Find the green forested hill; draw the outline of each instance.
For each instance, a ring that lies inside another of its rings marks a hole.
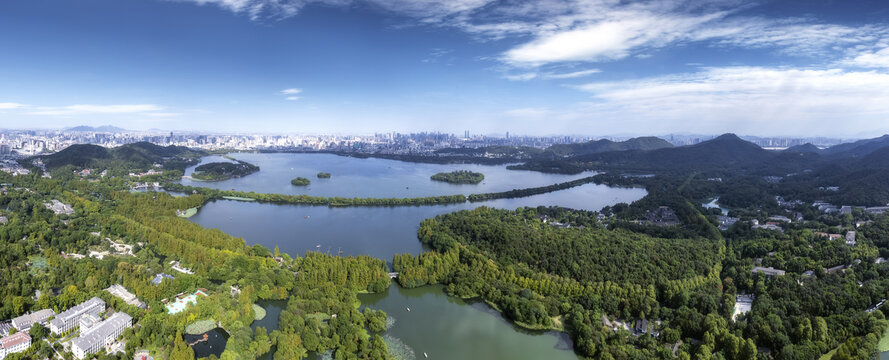
[[[54,154],[39,157],[50,170],[70,165],[80,168],[90,167],[99,168],[105,168],[114,163],[134,168],[150,167],[154,163],[164,164],[166,168],[184,169],[189,163],[188,159],[196,159],[204,153],[181,146],[160,146],[146,142],[123,145],[115,148],[106,148],[101,146],[88,144],[78,144],[72,145]]]
[[[576,144],[558,144],[550,146],[547,151],[560,156],[573,156],[598,153],[618,151],[637,150],[652,150],[664,148],[670,148],[674,146],[665,140],[655,137],[639,137],[620,142],[617,142],[605,139]]]

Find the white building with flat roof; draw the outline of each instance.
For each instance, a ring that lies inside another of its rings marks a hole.
[[[21,332],[26,332],[30,329],[33,324],[38,323],[45,324],[48,319],[56,313],[51,309],[44,309],[38,311],[20,316],[12,319],[12,326]]]
[[[141,308],[145,308],[145,304],[137,298],[137,296],[131,293],[125,288],[121,285],[115,284],[104,290],[121,299],[128,304]]]
[[[98,297],[94,297],[57,315],[54,319],[50,321],[50,329],[53,334],[62,334],[78,326],[81,316],[88,314],[97,315],[105,310],[105,302]]]
[[[21,332],[1,338],[0,339],[0,359],[4,359],[7,355],[24,351],[28,349],[31,345],[31,337],[25,332]]]
[[[122,312],[117,312],[105,320],[97,324],[86,331],[81,333],[81,336],[71,341],[71,352],[79,359],[85,359],[87,355],[97,353],[102,347],[110,347],[126,328],[132,326],[132,316]]]

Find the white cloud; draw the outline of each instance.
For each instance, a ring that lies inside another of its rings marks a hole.
[[[602,71],[598,69],[589,69],[585,70],[571,72],[567,73],[548,73],[541,76],[545,79],[565,79],[583,77],[599,73]]]
[[[488,4],[494,0],[171,0],[181,2],[192,2],[200,5],[211,4],[237,14],[246,14],[251,20],[274,19],[285,19],[296,15],[305,7],[312,4],[321,4],[331,6],[348,6],[358,2],[362,2],[377,6],[387,11],[422,19],[428,22],[435,22],[458,13],[472,11]]]
[[[653,51],[661,48],[696,42],[704,46],[747,49],[769,49],[786,56],[802,56],[821,59],[842,56],[844,51],[838,49],[871,44],[877,39],[889,36],[889,25],[879,24],[852,26],[824,23],[814,18],[768,18],[743,15],[743,10],[753,7],[749,2],[677,0],[665,1],[631,1],[536,0],[520,2],[505,2],[486,7],[483,12],[457,18],[451,24],[484,40],[495,40],[509,37],[530,38],[502,53],[499,59],[508,64],[521,67],[533,67],[566,62],[602,62],[619,60],[631,56],[644,59],[656,55]]]
[[[387,10],[401,14],[424,19],[427,21],[437,21],[444,17],[450,16],[459,13],[469,12],[480,8],[493,2],[493,0],[366,0],[368,2],[384,8]]]
[[[449,54],[453,52],[453,50],[447,49],[437,48],[433,48],[430,52],[427,57],[421,60],[421,62],[426,63],[437,63],[444,56]]]
[[[541,73],[533,72],[529,72],[505,75],[502,78],[513,81],[529,81],[535,79],[553,80],[554,79],[566,79],[583,77],[602,72],[598,69],[589,69],[587,70],[583,70],[565,73],[545,72]]]
[[[873,123],[885,122],[889,116],[889,74],[874,71],[854,72],[836,69],[820,70],[750,67],[728,67],[724,68],[709,68],[697,73],[664,76],[635,80],[591,83],[576,87],[592,94],[593,98],[575,117],[595,119],[604,122],[618,122],[623,129],[649,133],[684,131],[717,132],[732,128],[736,131],[753,134],[773,133],[794,134],[842,134],[873,127]]]
[[[150,113],[165,109],[161,106],[150,104],[138,104],[116,105],[98,105],[80,104],[58,107],[43,107],[37,108],[29,114],[38,115],[60,115],[83,114],[115,114],[138,113]]]
[[[759,18],[738,18],[727,20],[715,26],[698,29],[690,36],[690,40],[713,40],[717,46],[723,46],[747,48],[773,48],[786,55],[815,57],[836,54],[837,47],[845,47],[872,42],[878,37],[889,34],[889,28],[884,26],[868,25],[855,27],[842,25],[820,23],[814,20],[805,18],[771,19]]]
[[[171,0],[213,5],[255,19],[280,19],[293,16],[309,4],[323,4],[331,6],[349,6],[360,3],[373,5],[382,10],[412,17],[416,23],[457,28],[483,41],[497,40],[509,37],[519,39],[518,44],[500,54],[498,58],[507,64],[525,68],[568,62],[598,62],[613,61],[632,56],[639,58],[655,56],[657,49],[694,42],[721,48],[770,49],[783,55],[804,56],[835,61],[845,57],[841,48],[873,44],[877,39],[889,36],[889,26],[882,24],[851,26],[825,23],[811,17],[795,18],[773,18],[745,15],[744,11],[758,5],[747,1],[733,0],[639,0],[633,1],[611,0],[538,0],[516,1],[472,0]],[[434,55],[422,61],[433,62],[437,59]]]
[[[295,16],[302,8],[311,3],[321,3],[333,5],[341,5],[351,3],[347,0],[170,0],[180,2],[192,2],[201,5],[209,4],[214,5],[237,14],[247,14],[251,20],[259,20],[264,18],[281,19]]]
[[[504,61],[511,64],[536,66],[554,62],[581,61],[593,62],[620,59],[628,56],[633,49],[645,46],[657,47],[680,39],[696,27],[725,15],[721,13],[699,16],[667,16],[641,12],[632,12],[610,19],[580,26],[569,30],[544,33],[532,41],[507,51],[504,55]]]
[[[538,74],[533,72],[526,72],[528,73],[524,73],[509,75],[504,75],[504,78],[508,80],[515,81],[528,81],[537,78]]]
[[[303,91],[302,89],[294,88],[289,88],[287,89],[281,90],[280,93],[286,95],[293,95],[301,93]]]
[[[295,101],[301,99],[301,97],[297,96],[290,96],[286,97],[286,100],[291,101]]]
[[[864,52],[844,62],[849,65],[867,68],[889,68],[889,46],[880,50],[873,52]]]
[[[0,102],[0,110],[17,109],[23,107],[27,106],[26,105],[18,103],[6,102]]]

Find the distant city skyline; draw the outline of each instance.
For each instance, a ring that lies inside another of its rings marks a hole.
[[[334,134],[413,133],[434,130],[450,133],[537,135],[621,136],[734,133],[755,136],[869,138],[889,133],[889,4],[876,0],[838,2],[829,0],[748,2],[737,0],[586,1],[562,0],[503,1],[485,0],[96,0],[88,2],[49,0],[0,2],[0,39],[5,43],[0,62],[0,129],[55,129],[80,125],[111,125],[133,130],[155,129],[223,133]]]
[[[834,141],[849,141],[865,139],[887,135],[883,134],[865,137],[825,136],[818,135],[808,136],[780,135],[768,135],[764,136],[732,132],[708,133],[675,132],[659,134],[583,134],[579,133],[539,134],[518,133],[506,131],[482,133],[477,133],[469,130],[457,131],[445,131],[438,129],[430,129],[409,132],[395,131],[345,131],[311,132],[289,131],[253,131],[245,130],[235,131],[213,130],[180,130],[152,128],[148,129],[129,129],[107,124],[93,125],[80,124],[75,126],[53,127],[44,128],[38,127],[0,127],[0,135],[7,133],[36,131],[37,132],[52,132],[69,133],[74,132],[136,134],[141,133],[159,135],[217,135],[240,136],[366,136],[396,134],[402,135],[423,134],[439,134],[467,138],[485,137],[490,138],[525,138],[530,137],[549,138],[570,137],[580,139],[597,139],[624,140],[637,137],[657,137],[670,141],[672,137],[693,139],[697,138],[701,141],[711,139],[724,134],[734,134],[747,139],[757,138],[762,139],[788,139],[792,140],[809,139],[824,139]],[[86,127],[92,129],[79,129]]]

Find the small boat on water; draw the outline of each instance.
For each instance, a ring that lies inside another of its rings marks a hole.
[[[304,215],[304,219],[307,219],[311,216],[306,215],[305,217]]]
[[[406,308],[409,313],[411,311],[409,307]]]
[[[425,358],[428,358],[427,352],[426,354],[425,352],[423,353]]]

